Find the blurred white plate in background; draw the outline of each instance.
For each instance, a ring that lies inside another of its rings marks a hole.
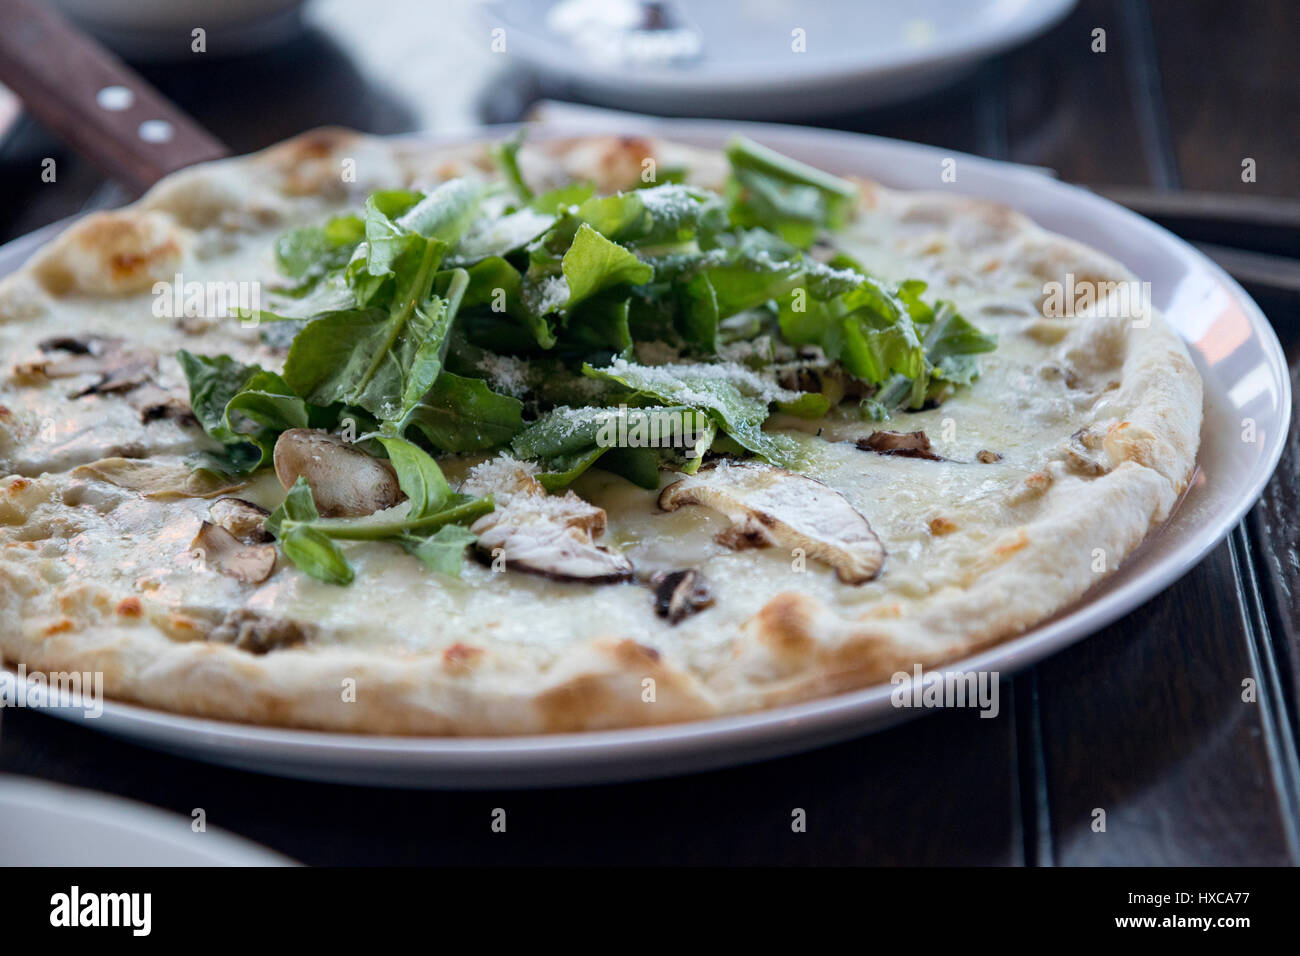
[[[535,68],[554,91],[634,110],[682,115],[734,116],[752,118],[794,117],[880,104],[929,92],[955,79],[979,61],[1031,38],[1057,22],[1075,5],[1073,0],[819,0],[815,3],[784,0],[642,2],[638,0],[497,0],[483,5],[489,27],[505,31],[490,38],[507,53]]]
[[[128,800],[30,778],[0,775],[0,866],[293,866],[292,861],[261,846],[210,827],[204,832],[194,832],[189,819]]]

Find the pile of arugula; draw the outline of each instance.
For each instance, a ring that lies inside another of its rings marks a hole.
[[[292,562],[319,579],[347,584],[354,573],[335,542],[343,538],[397,542],[436,570],[455,574],[473,536],[464,526],[492,508],[492,501],[452,493],[433,456],[503,448],[542,464],[541,482],[559,490],[595,463],[647,488],[657,488],[661,467],[693,472],[708,450],[751,453],[774,463],[798,467],[795,442],[761,427],[773,408],[804,417],[822,417],[844,394],[762,388],[763,361],[745,360],[758,375],[736,376],[722,354],[739,343],[816,347],[826,367],[858,380],[862,414],[877,418],[942,400],[979,374],[975,356],[996,344],[944,302],[923,302],[924,282],[884,283],[834,248],[834,233],[848,218],[856,193],[854,185],[742,139],[726,148],[732,171],[725,196],[673,181],[603,197],[584,183],[534,195],[518,172],[518,139],[496,149],[503,182],[448,181],[427,194],[401,190],[374,192],[361,213],[291,230],[278,240],[275,256],[286,281],[260,319],[266,341],[289,348],[281,373],[220,356],[179,353],[198,421],[223,448],[198,464],[240,476],[269,465],[277,437],[288,428],[352,429],[370,452],[389,457],[411,506],[400,518],[320,518],[309,486],[300,479],[267,524]],[[607,448],[596,437],[612,420],[654,410],[685,417],[695,442],[688,448]],[[484,369],[518,359],[526,379],[513,395],[494,391]],[[636,343],[661,343],[682,361],[650,366],[631,361]]]

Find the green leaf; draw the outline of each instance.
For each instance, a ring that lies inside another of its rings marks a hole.
[[[637,248],[678,245],[702,238],[706,241],[715,233],[727,227],[726,211],[721,198],[705,190],[676,184],[664,184],[607,197],[591,198],[582,203],[576,214],[577,219],[588,224],[610,240]]]
[[[408,551],[433,571],[459,578],[463,565],[465,549],[475,543],[478,537],[459,525],[444,525],[431,535],[423,538],[415,535],[404,535],[397,540]]]
[[[537,474],[536,478],[548,492],[555,493],[564,489],[605,455],[610,449],[592,446],[579,452],[558,456],[548,463],[549,470]]]
[[[404,438],[380,435],[375,437],[388,453],[390,462],[397,474],[399,485],[410,501],[409,518],[418,519],[441,510],[450,498],[452,492],[440,468],[431,456],[418,446]]]
[[[527,206],[508,215],[488,217],[480,220],[462,237],[447,258],[448,265],[468,266],[490,257],[504,257],[523,248],[555,225],[555,216],[541,213]]]
[[[731,166],[731,177],[728,184],[732,222],[741,226],[761,226],[775,232],[798,247],[805,248],[811,244],[819,228],[840,228],[859,192],[853,183],[792,159],[745,138],[735,138],[727,145],[726,154]]]
[[[426,238],[439,240],[447,245],[454,245],[473,221],[481,202],[487,194],[487,189],[481,184],[462,179],[454,179],[443,183],[404,212],[395,222],[398,227]]]
[[[686,407],[562,407],[552,410],[517,436],[510,448],[518,458],[544,460],[547,470],[537,478],[550,492],[566,486],[594,464],[647,488],[657,487],[660,462],[684,464],[684,470],[694,471],[713,438],[713,425],[705,413]]]
[[[226,453],[212,464],[229,474],[246,474],[256,470],[269,461],[279,433],[290,428],[310,425],[309,407],[288,386],[280,376],[253,365],[245,365],[225,355],[203,357],[181,349],[176,356],[190,386],[191,407],[205,432],[211,437],[227,446]]]
[[[299,227],[288,231],[277,240],[275,250],[278,267],[283,274],[300,282],[292,294],[300,295],[307,290],[312,280],[317,280],[329,272],[346,266],[356,247],[365,237],[365,224],[362,218],[352,215],[333,217],[323,225]]]
[[[606,349],[617,354],[629,354],[633,344],[628,317],[629,302],[626,293],[614,288],[586,300],[574,310],[567,327],[566,344],[584,349]]]
[[[398,430],[404,432],[409,425],[417,428],[434,447],[447,452],[465,452],[490,449],[510,441],[523,427],[522,413],[523,405],[519,400],[493,392],[483,380],[443,372],[428,393],[408,411]]]
[[[300,570],[312,577],[325,582],[340,585],[350,584],[354,578],[354,570],[335,542],[311,525],[296,525],[290,529],[280,541],[283,552]]]
[[[765,250],[742,247],[726,257],[718,258],[704,269],[714,291],[719,318],[724,318],[756,307],[785,295],[800,285],[805,267],[800,260],[774,258]]]
[[[476,498],[454,495],[443,510],[418,518],[395,518],[367,516],[356,518],[323,518],[311,525],[331,538],[345,540],[387,540],[406,534],[418,534],[429,533],[449,524],[467,524],[492,511],[495,504],[491,495]]]
[[[549,323],[543,315],[535,313],[525,304],[522,287],[523,277],[505,258],[489,256],[468,269],[469,282],[462,305],[466,308],[486,306],[498,312],[503,305],[506,314],[523,326],[541,348],[548,349],[555,345],[556,339]]]
[[[279,538],[283,526],[287,523],[307,523],[315,521],[320,518],[311,489],[305,478],[299,476],[291,487],[282,503],[266,519],[265,526],[270,533]]]
[[[632,448],[611,448],[600,460],[599,464],[602,469],[614,473],[639,486],[648,490],[657,490],[660,482],[660,462],[664,459],[658,449],[650,448]]]
[[[318,406],[340,402],[365,409],[385,421],[402,420],[430,389],[441,371],[446,337],[469,279],[463,270],[454,270],[445,297],[431,294],[439,244],[430,239],[418,264],[404,283],[404,291],[388,312],[372,309],[329,314],[308,324],[295,338],[285,364],[284,377],[294,391]]]
[[[633,253],[603,236],[590,226],[585,224],[578,229],[571,246],[562,259],[562,270],[569,289],[565,307],[570,310],[583,301],[610,287],[625,283],[633,285],[650,281],[654,273],[652,266],[640,261]]]
[[[720,316],[717,295],[708,275],[702,273],[693,276],[677,287],[681,318],[677,328],[685,342],[697,352],[704,355],[714,355],[717,349]]]
[[[647,367],[625,362],[617,362],[608,368],[600,369],[584,366],[584,375],[616,382],[638,395],[648,397],[668,405],[681,405],[701,410],[739,444],[772,463],[791,468],[798,468],[801,457],[797,443],[787,436],[764,432],[761,427],[768,414],[767,402],[763,398],[744,394],[735,384],[710,373],[709,366],[671,366]]]
[[[581,205],[594,194],[594,186],[590,183],[574,183],[551,190],[535,197],[529,202],[529,206],[539,212],[555,215]]]
[[[933,320],[926,328],[924,343],[924,367],[920,374],[910,377],[900,374],[887,381],[876,394],[862,403],[863,411],[877,420],[886,420],[902,403],[913,409],[922,408],[927,400],[940,401],[956,386],[972,384],[980,369],[974,355],[996,348],[996,338],[982,332],[957,312],[951,302],[941,301],[932,310]]]
[[[491,150],[493,158],[501,169],[512,188],[519,198],[526,201],[533,198],[533,192],[523,178],[518,161],[518,155],[525,139],[525,132],[522,127],[515,135],[500,143]]]

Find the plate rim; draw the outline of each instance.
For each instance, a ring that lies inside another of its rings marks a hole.
[[[1015,0],[1019,19],[1005,19],[932,46],[916,47],[900,45],[898,50],[867,64],[848,53],[818,61],[826,64],[822,69],[774,78],[773,73],[757,65],[731,75],[703,77],[688,70],[660,69],[627,69],[584,61],[578,66],[564,53],[571,48],[563,42],[499,17],[499,3],[486,3],[480,12],[490,23],[519,31],[527,41],[519,56],[534,68],[581,84],[634,88],[643,96],[688,92],[700,96],[715,97],[769,90],[796,93],[839,83],[898,76],[973,62],[1007,50],[1053,27],[1076,7],[1078,0]]]
[[[597,758],[609,758],[621,767],[641,757],[698,757],[730,747],[795,741],[782,752],[799,751],[798,740],[816,735],[859,736],[925,713],[909,707],[876,712],[889,698],[893,685],[880,684],[774,708],[685,722],[603,730],[528,735],[447,737],[370,735],[244,724],[180,714],[120,701],[103,700],[104,731],[166,750],[168,735],[192,744],[201,739],[211,749],[197,755],[220,763],[242,758],[245,767],[251,750],[289,750],[252,755],[264,772],[285,773],[284,764],[325,759],[325,768],[340,765],[410,774],[458,773],[499,776],[506,787],[512,777],[551,769],[568,781],[589,782],[667,775],[675,771],[603,773],[580,765]],[[542,139],[566,135],[608,133],[611,128],[681,138],[684,131],[720,142],[736,132],[831,141],[850,148],[867,142],[904,160],[909,151],[937,158],[955,157],[999,177],[1026,178],[1041,187],[1065,191],[1081,203],[1098,205],[1158,242],[1171,256],[1194,264],[1220,284],[1250,321],[1252,338],[1259,339],[1279,387],[1280,425],[1254,467],[1251,484],[1236,495],[1233,503],[1200,528],[1192,542],[1138,578],[1118,582],[1101,596],[1085,596],[1023,633],[942,665],[951,670],[997,670],[1000,675],[1015,673],[1103,629],[1173,585],[1216,548],[1257,501],[1284,452],[1292,415],[1292,389],[1284,351],[1267,317],[1245,290],[1217,264],[1168,230],[1084,188],[1049,177],[1032,168],[936,146],[854,132],[763,122],[651,117],[600,110],[606,117],[571,117],[530,127]],[[437,133],[425,131],[399,134],[388,139],[442,145],[481,141],[512,133],[527,123],[508,123]],[[16,251],[29,255],[80,215],[40,228],[0,246],[0,276],[12,271],[4,261]],[[65,719],[80,720],[73,701],[46,710]],[[718,767],[746,761],[744,755],[705,760],[704,766]],[[455,779],[432,781],[422,778],[409,786],[461,786]],[[1159,528],[1138,547],[1146,548],[1159,538]],[[961,195],[981,199],[982,193],[958,190]]]

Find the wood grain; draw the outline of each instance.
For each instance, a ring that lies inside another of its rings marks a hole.
[[[125,64],[71,26],[50,7],[25,0],[0,0],[0,79],[20,97],[26,109],[78,151],[96,162],[106,173],[136,193],[142,192],[164,175],[189,164],[228,155],[226,147],[160,95]]]

